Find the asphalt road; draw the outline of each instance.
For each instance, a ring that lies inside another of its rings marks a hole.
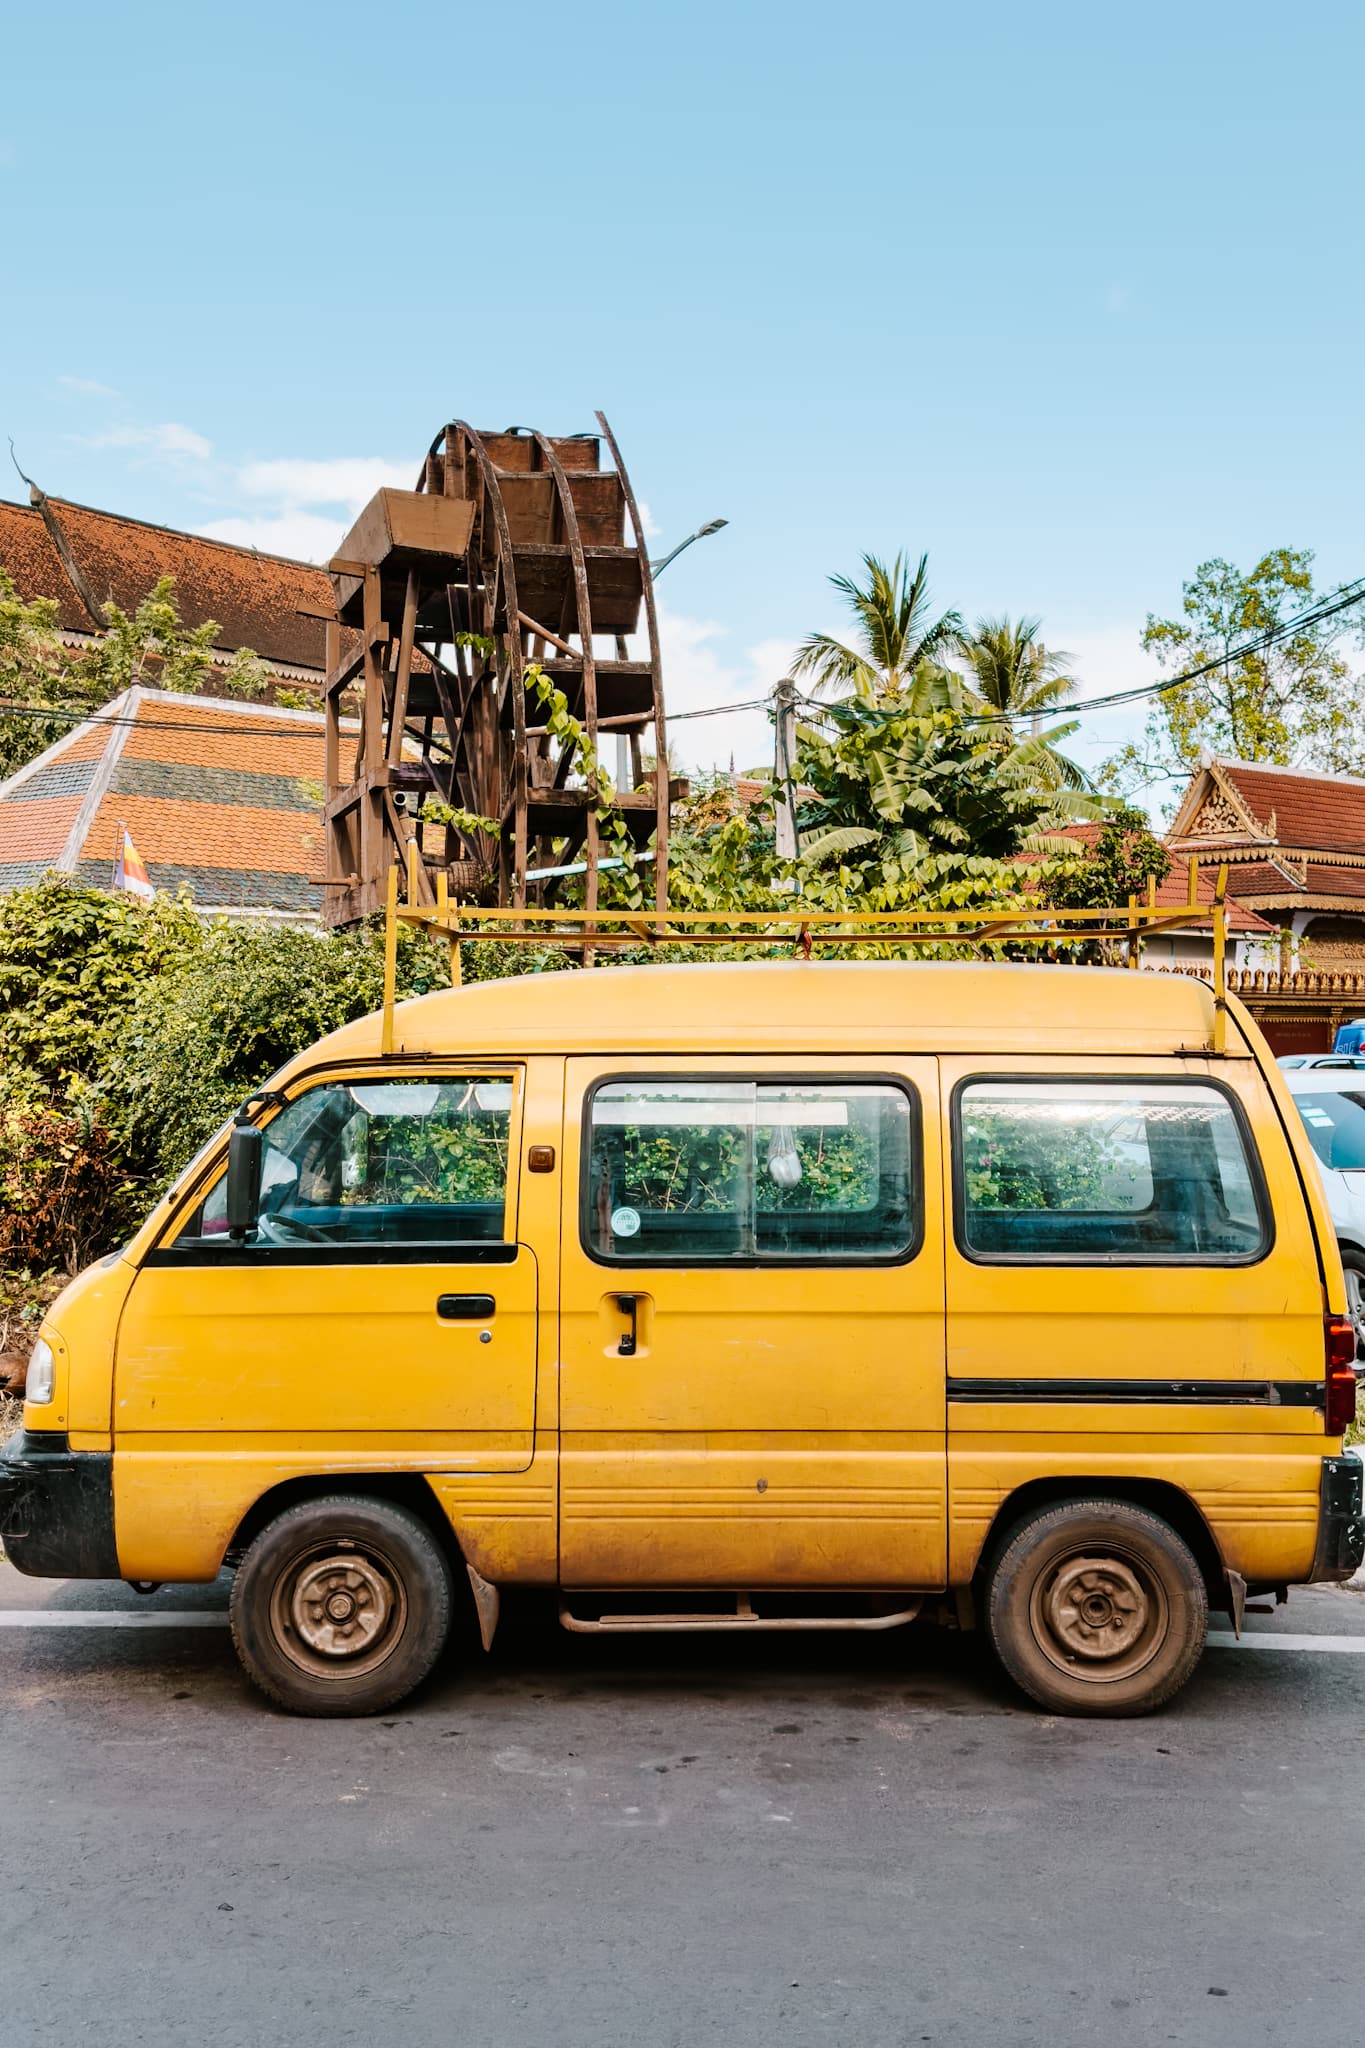
[[[1364,2017],[1359,1924],[1365,1796],[1365,1657],[1328,1649],[1213,1649],[1176,1705],[1154,1719],[1113,1724],[1054,1720],[1024,1705],[970,1639],[923,1628],[892,1636],[615,1641],[564,1636],[547,1608],[529,1601],[510,1615],[492,1657],[446,1668],[412,1705],[379,1722],[311,1724],[274,1713],[249,1689],[218,1626],[0,1628],[3,1882],[0,2013],[5,2048],[89,2041],[101,2048],[303,2048],[352,2042],[402,2048],[692,2048],[705,2043],[862,2048],[1144,2048],[1149,2044],[1356,2044]],[[0,1612],[221,1608],[224,1589],[172,1588],[141,1604],[124,1588],[35,1585],[0,1566]],[[1365,1638],[1365,1595],[1318,1590],[1248,1624],[1256,1633]]]

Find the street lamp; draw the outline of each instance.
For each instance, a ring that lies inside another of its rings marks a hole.
[[[656,577],[687,548],[699,539],[710,536],[730,523],[725,518],[716,518],[705,523],[688,536],[661,559],[650,563],[651,574]]]

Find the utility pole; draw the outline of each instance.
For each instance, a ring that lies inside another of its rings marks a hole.
[[[794,778],[796,708],[797,688],[790,679],[782,679],[773,690],[773,710],[775,739],[774,786],[775,846],[778,859],[795,861],[799,856],[799,838],[796,817],[796,798]]]

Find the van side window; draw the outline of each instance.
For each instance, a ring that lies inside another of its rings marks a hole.
[[[259,1222],[248,1243],[260,1246],[327,1244],[498,1241],[503,1239],[513,1082],[508,1077],[461,1077],[456,1080],[333,1083],[316,1087],[290,1101],[264,1131]],[[178,1243],[206,1245],[226,1238],[226,1177],[218,1182]]]
[[[955,1097],[957,1232],[962,1251],[985,1261],[1248,1262],[1269,1249],[1268,1211],[1246,1131],[1230,1098],[1214,1085],[1180,1081],[998,1080],[964,1083]]]
[[[615,1263],[894,1262],[908,1257],[918,1244],[919,1218],[914,1183],[914,1112],[908,1090],[894,1082],[692,1079],[613,1080],[597,1086],[590,1099],[583,1190],[583,1239],[592,1256]]]

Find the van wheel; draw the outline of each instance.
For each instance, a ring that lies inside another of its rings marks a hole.
[[[1190,1676],[1203,1650],[1207,1621],[1207,1595],[1201,1571],[1185,1542],[1159,1516],[1121,1501],[1101,1498],[1069,1502],[1037,1510],[1014,1528],[991,1571],[986,1600],[987,1624],[992,1643],[1007,1672],[1031,1698],[1055,1713],[1101,1716],[1133,1716],[1150,1712],[1172,1697]]]
[[[338,1496],[307,1501],[282,1513],[254,1539],[235,1575],[230,1604],[231,1632],[242,1665],[261,1690],[288,1711],[313,1716],[362,1716],[390,1707],[411,1692],[431,1671],[448,1637],[453,1591],[447,1562],[426,1526],[411,1511],[378,1498]]]

